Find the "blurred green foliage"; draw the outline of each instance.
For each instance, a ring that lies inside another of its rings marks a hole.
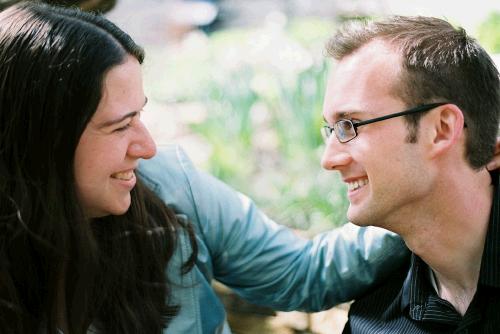
[[[481,23],[478,30],[478,38],[481,43],[489,52],[494,53],[500,53],[500,12],[496,11],[490,13],[486,19],[486,20]]]
[[[172,53],[161,51],[147,55],[167,67],[163,76],[153,73],[150,81],[155,85],[149,89],[157,100],[200,102],[205,106],[207,113],[202,122],[190,124],[191,129],[210,144],[211,152],[206,168],[214,175],[249,195],[271,216],[282,223],[314,233],[344,223],[348,203],[345,195],[345,189],[336,173],[323,171],[319,165],[324,146],[319,130],[322,125],[322,102],[327,80],[327,71],[330,61],[324,57],[324,44],[334,28],[330,22],[314,19],[310,19],[287,22],[282,16],[266,20],[261,28],[224,30],[205,37],[199,37],[186,40],[181,48]]]
[[[322,104],[330,61],[325,57],[324,44],[334,29],[332,22],[316,19],[303,19],[287,21],[285,17],[267,16],[260,28],[223,30],[207,36],[199,35],[190,37],[174,50],[161,48],[148,50],[147,62],[154,71],[148,72],[147,89],[153,99],[165,103],[199,103],[206,112],[202,120],[189,124],[190,129],[208,144],[210,155],[205,167],[213,174],[254,199],[260,207],[278,221],[314,233],[344,223],[348,204],[344,187],[336,173],[322,171],[320,161],[324,146],[319,131],[322,124]],[[478,30],[479,41],[491,52],[500,53],[500,12],[492,12]]]

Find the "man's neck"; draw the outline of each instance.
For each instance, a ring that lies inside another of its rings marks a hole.
[[[435,276],[434,275],[436,282],[438,295],[443,299],[449,301],[453,305],[457,312],[463,316],[466,312],[477,290],[477,284],[479,277],[479,269],[473,267],[470,274],[475,274],[475,277],[470,277],[470,286],[464,286],[455,281],[449,279],[431,268]]]
[[[488,172],[477,172],[474,177],[457,179],[455,183],[445,182],[447,189],[438,189],[439,185],[413,217],[409,223],[410,228],[404,230],[400,233],[409,248],[431,267],[434,273],[440,297],[448,301],[463,315],[467,309],[476,291],[478,282],[482,256],[488,225],[493,196],[493,189]]]

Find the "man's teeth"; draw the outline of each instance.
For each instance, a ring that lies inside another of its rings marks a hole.
[[[134,176],[134,172],[132,171],[128,171],[130,172],[123,172],[115,173],[111,175],[112,177],[113,178],[121,180],[127,180],[125,181],[131,180]]]
[[[350,191],[355,190],[367,184],[368,184],[368,179],[362,179],[357,181],[349,182],[347,184],[349,192]]]

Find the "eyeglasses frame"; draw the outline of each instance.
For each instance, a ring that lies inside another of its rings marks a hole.
[[[352,140],[358,136],[357,128],[361,126],[389,119],[407,115],[422,112],[428,111],[442,105],[448,104],[451,102],[439,102],[435,103],[425,104],[399,112],[382,116],[380,117],[369,119],[364,121],[354,122],[348,119],[343,119],[336,121],[333,127],[332,127],[327,124],[322,127],[325,131],[325,136],[328,140],[330,138],[332,133],[335,133],[335,136],[340,143],[346,143]],[[341,121],[345,121],[351,123],[355,134],[353,137],[347,140],[343,141],[339,139],[335,130],[335,125]],[[463,126],[466,127],[466,125]]]

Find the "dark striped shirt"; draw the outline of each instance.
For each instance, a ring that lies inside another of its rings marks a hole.
[[[348,321],[344,329],[343,333],[480,333],[500,333],[500,192],[498,184],[498,172],[491,175],[495,189],[489,224],[483,253],[477,290],[464,316],[460,315],[449,302],[439,297],[436,293],[429,278],[429,267],[417,256],[413,253],[410,263],[394,274],[381,285],[351,305]]]

